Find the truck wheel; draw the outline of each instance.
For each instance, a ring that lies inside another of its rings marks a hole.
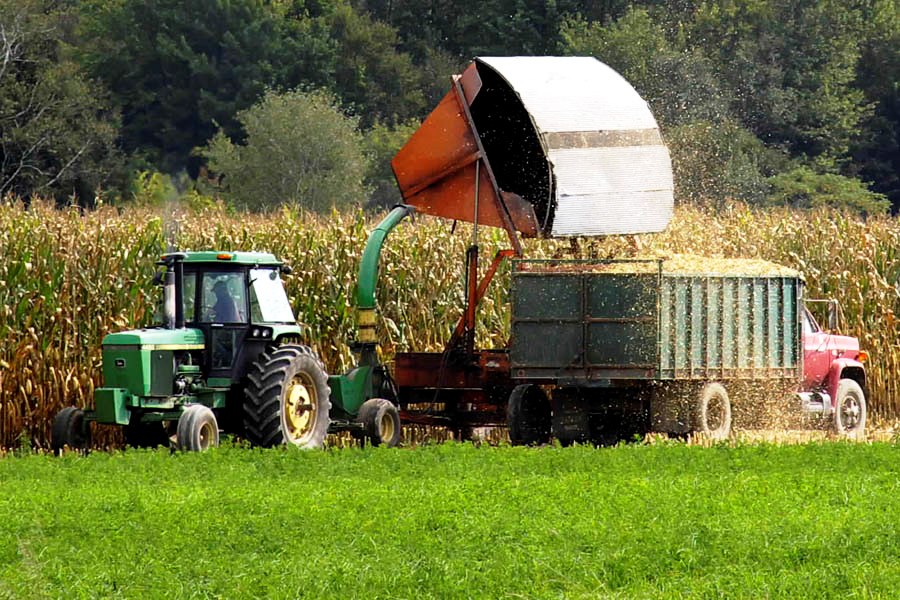
[[[838,435],[850,438],[863,437],[865,430],[867,411],[865,396],[863,390],[856,381],[849,379],[841,379],[838,385],[834,416],[834,430]]]
[[[693,431],[702,434],[712,440],[722,440],[727,439],[731,431],[732,414],[730,399],[724,386],[716,382],[711,382],[703,386],[698,397],[693,416]]]
[[[186,451],[203,451],[219,445],[219,432],[217,420],[211,409],[203,405],[195,404],[186,407],[178,420],[176,436],[176,443],[179,450]]]
[[[510,395],[507,410],[507,418],[510,442],[514,445],[535,445],[550,442],[551,426],[551,409],[549,401],[544,391],[539,386],[524,384],[515,387]]]
[[[84,411],[74,406],[64,408],[55,416],[51,431],[51,450],[57,455],[61,454],[65,447],[77,451],[85,451],[89,448],[91,439],[89,423],[84,418]]]
[[[245,392],[244,423],[248,440],[255,445],[267,447],[283,444],[291,444],[303,448],[319,448],[323,446],[330,422],[329,413],[331,406],[327,376],[321,363],[309,347],[294,345],[283,345],[264,355],[251,367]]]
[[[364,436],[372,445],[377,446],[383,444],[388,447],[394,447],[398,445],[401,439],[402,432],[399,412],[396,406],[388,400],[381,398],[368,399],[361,407],[358,416],[358,421],[364,425]]]

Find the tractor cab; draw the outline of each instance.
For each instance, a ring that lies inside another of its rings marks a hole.
[[[205,342],[199,364],[210,387],[227,387],[243,377],[254,360],[270,345],[277,341],[299,338],[299,330],[280,275],[291,271],[271,254],[251,252],[193,252],[165,254],[159,264],[167,269],[158,279],[164,283],[163,327],[171,329],[191,328],[201,331]]]
[[[171,329],[187,328],[200,330],[205,341],[202,358],[199,363],[210,387],[227,387],[243,377],[249,367],[265,349],[276,341],[299,338],[300,332],[280,276],[291,271],[271,254],[255,252],[179,252],[162,256],[160,263],[167,270],[160,278],[164,283],[164,327]]]

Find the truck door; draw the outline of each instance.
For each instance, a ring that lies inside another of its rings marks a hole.
[[[831,351],[830,342],[832,336],[822,330],[809,311],[804,307],[801,313],[801,320],[804,356],[804,389],[813,390],[822,388],[829,371],[833,359]]]

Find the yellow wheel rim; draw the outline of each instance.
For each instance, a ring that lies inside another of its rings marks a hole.
[[[388,442],[393,438],[395,431],[395,424],[391,414],[387,411],[385,411],[380,420],[380,435],[383,442]]]
[[[199,447],[201,450],[205,450],[209,448],[211,443],[212,433],[212,425],[209,423],[204,423],[201,427],[198,433],[198,437]]]
[[[284,404],[284,420],[286,427],[286,438],[295,443],[300,441],[311,432],[316,422],[318,404],[316,391],[312,380],[306,375],[301,373],[294,376],[288,387]]]

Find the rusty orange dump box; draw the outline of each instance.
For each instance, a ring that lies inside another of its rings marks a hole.
[[[672,215],[673,193],[671,163],[656,122],[645,102],[619,74],[592,57],[481,57],[470,64],[462,74],[453,77],[451,89],[391,163],[405,202],[430,215],[508,229],[511,235],[562,237],[655,232],[664,230]]]

